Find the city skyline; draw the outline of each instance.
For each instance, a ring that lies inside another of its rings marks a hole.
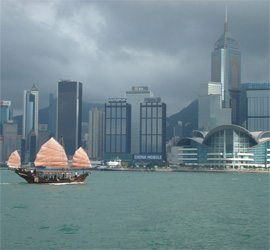
[[[1,100],[11,100],[15,115],[22,113],[22,91],[33,84],[38,84],[40,92],[40,108],[48,106],[48,93],[56,93],[58,79],[73,79],[84,83],[84,101],[94,103],[105,103],[109,97],[117,97],[122,96],[125,90],[135,85],[141,85],[148,86],[156,96],[161,95],[168,108],[168,116],[173,114],[190,104],[193,100],[198,98],[198,89],[200,82],[211,80],[211,55],[216,39],[224,31],[225,13],[225,2],[213,1],[207,1],[189,2],[185,1],[159,2],[137,1],[127,2],[100,2],[51,1],[46,3],[31,1],[21,4],[17,1],[1,1],[1,32],[2,36],[1,49]],[[238,41],[242,56],[242,82],[269,82],[269,2],[264,1],[256,2],[241,1],[228,3],[228,22],[230,31]],[[110,89],[110,95],[108,95],[104,89]],[[14,34],[20,38],[15,40]]]

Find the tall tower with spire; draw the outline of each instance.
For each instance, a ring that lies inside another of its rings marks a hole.
[[[227,15],[227,6],[226,8],[225,21],[224,28],[224,32],[216,42],[214,46],[214,51],[212,52],[211,69],[211,80],[215,82],[221,82],[222,90],[222,108],[231,108],[232,114],[232,124],[239,124],[239,100],[241,77],[241,52],[240,52],[237,40],[234,38],[228,30]]]

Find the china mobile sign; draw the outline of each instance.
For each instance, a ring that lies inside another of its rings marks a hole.
[[[162,160],[162,155],[160,154],[136,154],[138,155],[134,155],[134,160],[141,161],[162,161],[163,159]]]

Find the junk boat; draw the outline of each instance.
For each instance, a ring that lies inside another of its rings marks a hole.
[[[92,167],[89,159],[86,153],[82,147],[81,147],[75,152],[72,163],[72,169],[69,168],[68,160],[65,152],[63,147],[53,138],[51,138],[43,145],[38,153],[34,162],[35,169],[29,169],[21,167],[21,161],[20,156],[17,150],[12,153],[9,158],[8,162],[8,166],[15,171],[16,174],[23,178],[29,183],[41,184],[60,183],[77,183],[84,182],[87,176],[91,174],[90,172],[84,172],[84,168],[90,168]],[[83,169],[83,173],[78,175],[75,171],[75,175],[73,175],[73,169]],[[45,167],[40,169],[40,167]]]

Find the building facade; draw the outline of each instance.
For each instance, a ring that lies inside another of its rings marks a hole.
[[[48,125],[48,129],[52,136],[55,137],[56,135],[56,110],[57,108],[56,99],[52,93],[50,94],[49,95],[49,110]]]
[[[247,129],[250,131],[270,131],[270,83],[249,83],[246,91],[247,105]]]
[[[241,77],[241,52],[240,52],[237,40],[230,34],[228,30],[227,17],[224,26],[224,31],[220,38],[216,42],[212,53],[211,72],[211,81],[217,82],[221,82],[221,88],[222,108],[231,108],[231,118],[233,124],[239,124],[239,100]]]
[[[1,99],[0,104],[0,134],[1,136],[3,134],[3,130],[4,122],[10,120],[12,120],[13,119],[11,106],[11,102],[9,101],[2,101]]]
[[[127,103],[125,98],[110,98],[108,103],[105,104],[105,139],[104,160],[113,160],[117,157],[123,160],[131,160],[131,105]]]
[[[198,102],[198,129],[202,131],[209,131],[215,127],[227,124],[231,124],[231,108],[222,108],[222,87],[220,82],[205,82],[200,84],[200,94]]]
[[[104,156],[104,137],[105,117],[105,113],[103,109],[101,110],[96,108],[92,108],[89,112],[89,123],[88,144],[88,156],[89,156],[91,160],[102,160]]]
[[[37,85],[33,85],[31,89],[32,90],[24,90],[23,103],[23,129],[22,134],[23,138],[27,140],[28,136],[29,138],[29,133],[33,130],[37,137],[38,137],[38,127],[39,121],[38,117],[39,111],[39,92],[38,87]]]
[[[2,161],[7,161],[9,157],[13,151],[17,150],[18,146],[18,133],[17,135],[18,128],[17,121],[11,120],[7,120],[9,121],[5,121],[3,125],[3,148],[2,155],[3,153]]]
[[[156,159],[166,160],[166,104],[162,103],[160,98],[145,98],[144,102],[140,104],[140,155],[152,155],[161,156]]]
[[[65,150],[68,155],[74,155],[75,151],[81,146],[81,137],[82,115],[82,83],[75,81],[66,80],[62,80],[58,82],[57,105],[57,115],[56,132],[57,130],[56,138],[59,140],[63,138]]]
[[[150,90],[149,90],[147,86],[133,86],[131,91],[126,91],[126,101],[132,106],[131,113],[132,120],[131,127],[131,142],[132,140],[131,149],[131,153],[134,154],[139,154],[140,152],[140,104],[144,102],[145,98],[149,98],[154,96]]]
[[[261,168],[270,167],[270,131],[262,132],[251,132],[242,127],[235,125],[223,125],[213,129],[207,133],[197,133],[196,136],[182,139],[178,142],[177,147],[174,147],[171,161],[173,164],[196,165],[216,167],[239,168],[259,167]]]

